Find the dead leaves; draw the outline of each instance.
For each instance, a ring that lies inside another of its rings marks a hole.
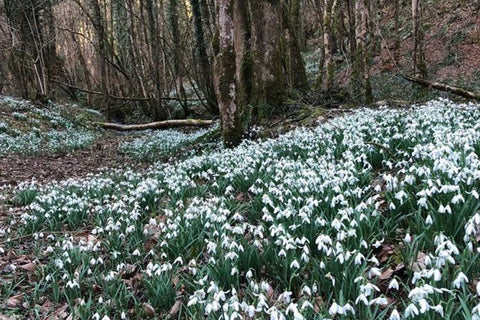
[[[36,270],[37,266],[34,262],[32,262],[22,265],[20,265],[19,268],[25,270],[29,272],[34,272]]]
[[[170,310],[169,313],[171,317],[175,316],[179,312],[182,305],[183,305],[183,301],[180,299],[176,301]]]
[[[9,309],[13,309],[21,307],[24,299],[23,296],[23,294],[19,294],[11,297],[7,299],[5,303],[5,307]]]
[[[148,303],[143,303],[143,309],[144,315],[148,317],[149,318],[153,318],[155,315],[155,309]]]

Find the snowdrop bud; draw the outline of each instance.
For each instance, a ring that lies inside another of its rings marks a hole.
[[[409,233],[407,233],[404,238],[404,242],[408,244],[409,243],[411,243],[412,239]]]

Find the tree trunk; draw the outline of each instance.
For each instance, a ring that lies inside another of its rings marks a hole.
[[[172,51],[173,69],[173,73],[175,86],[175,90],[183,109],[185,118],[190,114],[186,100],[186,95],[185,90],[183,84],[183,77],[181,63],[181,59],[180,32],[178,20],[177,0],[169,0],[168,15],[169,25],[172,37],[173,46]]]
[[[158,33],[157,20],[158,12],[157,12],[155,4],[153,0],[145,0],[146,7],[149,25],[150,45],[151,46],[150,59],[152,63],[153,71],[154,89],[155,87],[154,96],[155,98],[151,106],[153,119],[157,121],[166,119],[167,117],[164,107],[160,98],[162,96],[161,73],[161,67],[160,62],[162,61],[158,58],[161,53],[159,48],[159,44],[160,40],[157,34]]]
[[[398,64],[400,60],[400,21],[401,7],[400,0],[394,0],[394,51],[393,55],[395,64]]]
[[[214,80],[221,117],[222,132],[224,142],[227,147],[232,147],[238,145],[241,141],[244,133],[241,126],[240,118],[243,106],[237,104],[236,67],[236,63],[234,36],[234,1],[243,1],[241,0],[218,0],[218,25],[219,29],[218,48],[218,53],[215,60],[215,72]]]
[[[255,77],[254,94],[254,103],[256,107],[256,114],[260,119],[268,117],[274,112],[274,108],[281,106],[284,101],[286,94],[285,89],[286,80],[282,65],[282,58],[281,42],[282,32],[281,9],[280,0],[252,0],[250,3],[250,12],[252,28],[252,45]]]
[[[413,54],[413,72],[414,76],[418,76],[423,78],[427,78],[427,71],[425,59],[424,42],[424,33],[422,19],[422,11],[421,0],[412,0],[412,12],[413,34],[414,45]]]
[[[107,40],[105,28],[105,23],[98,0],[90,0],[90,4],[92,9],[92,22],[97,42],[99,58],[98,56],[98,65],[100,70],[100,74],[101,88],[103,95],[103,102],[102,104],[105,109],[107,118],[111,117],[110,102],[109,78],[107,66],[108,55]]]
[[[301,52],[299,42],[299,29],[300,25],[299,21],[300,9],[300,0],[291,0],[289,7],[285,6],[283,8],[284,35],[286,44],[286,69],[289,86],[291,88],[304,92],[308,91],[309,86],[306,74],[305,66]]]
[[[323,15],[323,34],[324,56],[324,61],[326,77],[325,76],[326,86],[327,90],[330,89],[333,83],[334,69],[333,59],[332,22],[333,10],[334,4],[337,0],[324,0]]]
[[[356,24],[356,39],[357,39],[354,65],[352,72],[352,80],[354,88],[359,89],[364,99],[364,102],[369,103],[373,101],[372,92],[370,81],[370,60],[369,56],[372,43],[372,36],[369,29],[370,9],[369,11],[370,5],[369,0],[355,0]]]
[[[213,114],[217,114],[219,113],[213,81],[213,71],[207,51],[207,47],[205,39],[204,24],[199,0],[190,0],[192,9],[194,28],[194,33],[196,53],[200,68],[199,77],[199,85],[202,90],[207,101],[208,110]]]

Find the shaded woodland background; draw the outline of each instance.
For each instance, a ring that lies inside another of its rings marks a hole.
[[[332,107],[347,104],[368,104],[383,100],[413,100],[425,98],[431,93],[404,80],[402,74],[443,81],[477,90],[480,77],[479,1],[371,0],[181,0],[0,0],[0,94],[14,95],[43,102],[58,99],[80,101],[104,111],[109,118],[123,122],[172,119],[207,114],[217,116],[221,109],[223,128],[233,127],[232,145],[251,123],[286,111],[286,106],[302,104]]]

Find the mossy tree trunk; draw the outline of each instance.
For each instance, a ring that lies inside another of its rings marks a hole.
[[[284,57],[285,55],[286,64],[285,69],[287,74],[288,86],[291,88],[304,92],[308,91],[309,86],[306,74],[305,65],[301,53],[299,37],[300,39],[300,25],[299,21],[300,9],[300,0],[290,0],[287,4],[283,6],[283,23],[285,42],[286,47]]]
[[[282,33],[281,4],[280,0],[252,0],[250,3],[250,13],[252,28],[252,45],[254,77],[253,101],[256,116],[260,119],[266,118],[274,112],[274,108],[280,106],[284,101],[286,94],[286,81],[285,74],[283,70],[283,60],[281,44]]]

